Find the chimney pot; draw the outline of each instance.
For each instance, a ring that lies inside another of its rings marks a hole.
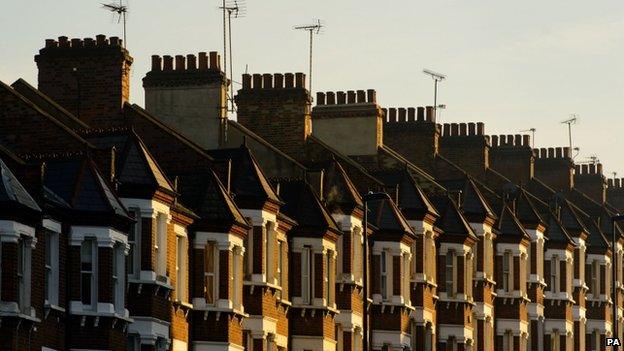
[[[477,122],[477,135],[484,135],[484,123],[482,122]]]
[[[547,154],[548,156],[548,158],[554,158],[555,156],[555,148],[548,148]]]
[[[68,37],[64,36],[59,36],[58,39],[59,47],[69,47],[70,44],[68,40]]]
[[[581,165],[575,165],[575,174],[577,175],[581,174]]]
[[[217,52],[215,51],[211,51],[209,54],[209,68],[212,70],[220,70],[220,58]]]
[[[84,47],[94,47],[95,45],[95,40],[92,38],[84,38],[83,43]]]
[[[459,125],[456,123],[451,123],[451,136],[458,136],[459,134]]]
[[[121,45],[121,41],[120,41],[119,37],[113,36],[114,37],[110,37],[109,41],[111,46],[119,46]]]
[[[515,136],[514,145],[517,146],[522,146],[522,135],[518,134],[516,135]]]
[[[607,179],[607,183],[609,188],[613,188],[614,182],[614,180],[612,179]]]
[[[563,157],[566,158],[571,158],[570,148],[568,147],[563,147]]]
[[[252,77],[250,74],[246,73],[242,75],[243,86],[242,87],[243,90],[247,90],[251,89],[252,85]],[[201,53],[200,56],[201,58]]]
[[[317,96],[316,101],[317,105],[325,105],[325,93],[321,92],[317,92]]]
[[[73,38],[72,40],[71,38],[71,47],[74,48],[79,48],[83,47],[83,41],[81,39],[77,38]],[[111,40],[113,39],[112,37]]]
[[[337,94],[337,104],[345,104],[346,102],[346,93],[343,91],[339,91],[335,94]]]
[[[468,135],[467,134],[467,124],[465,123],[460,123],[459,126],[459,135],[464,136]]]
[[[188,54],[186,57],[187,63],[187,69],[190,70],[196,70],[197,68],[197,63],[196,56],[192,54]]]
[[[426,121],[431,122],[435,122],[436,120],[435,110],[433,106],[427,106],[426,109]]]
[[[557,147],[556,149],[555,147],[556,156],[554,157],[559,158],[563,158],[563,151],[561,147]]]
[[[162,67],[161,68],[162,61],[161,57],[158,55],[152,55],[152,66],[151,70],[154,71],[161,71]]]
[[[596,168],[596,173],[602,175],[603,173],[603,165],[601,163],[597,163]]]
[[[164,57],[163,55],[163,69],[164,71],[168,71],[173,70],[173,57],[169,55],[165,55]]]
[[[396,108],[390,108],[388,109],[389,113],[389,120],[392,122],[397,122],[397,112]]]
[[[581,174],[584,174],[585,175],[589,173],[589,168],[587,164],[583,164],[582,166],[581,164]]]
[[[260,74],[253,74],[252,77],[253,81],[253,85],[252,88],[255,89],[261,89],[263,88],[262,83],[262,75]]]
[[[400,122],[407,122],[407,116],[406,112],[407,112],[405,108],[398,108],[398,118]]]
[[[355,91],[350,90],[348,91],[347,92],[347,103],[352,104],[356,102],[356,95]]]
[[[470,135],[472,136],[476,134],[476,127],[475,123],[470,122],[469,124],[468,122],[468,135]]]
[[[417,120],[423,122],[425,121],[425,108],[423,107],[417,107]]]
[[[446,123],[444,124],[443,125],[443,136],[450,136],[451,134],[451,125],[447,123]]]
[[[58,43],[53,39],[46,39],[45,42],[45,46],[46,48],[53,47],[58,47]]]
[[[596,165],[594,164],[590,164],[589,167],[589,174],[596,174]]]
[[[175,58],[175,70],[178,71],[182,71],[186,69],[185,66],[185,57],[182,55],[176,55]]]
[[[327,101],[327,105],[332,105],[336,104],[336,99],[335,92],[328,92],[326,93]]]
[[[263,79],[263,88],[265,89],[269,89],[273,88],[273,78],[272,74],[264,74],[262,75]]]
[[[305,88],[306,80],[305,74],[299,72],[295,74],[295,82],[296,88]]]
[[[275,73],[274,76],[274,88],[276,88],[280,89],[284,88],[284,78],[283,74],[279,73]]]
[[[499,139],[497,135],[492,135],[491,138],[491,146],[493,147],[497,147],[499,142]]]
[[[357,90],[357,94],[356,99],[357,103],[366,103],[366,92],[363,90]]]
[[[101,34],[97,35],[96,36],[96,45],[100,46],[107,45],[107,40],[105,35]],[[59,41],[60,43],[60,39],[59,37]]]
[[[615,186],[619,188],[620,186],[621,188],[621,178],[616,178],[615,181]]]
[[[285,87],[288,88],[294,88],[294,74],[292,73],[286,73],[285,76]]]
[[[368,89],[367,92],[367,102],[372,103],[376,103],[376,91],[373,89]]]
[[[407,108],[408,120],[410,122],[414,122],[416,119],[416,109],[412,107],[408,107],[410,108]]]
[[[522,145],[520,146],[530,146],[530,135],[523,135],[522,138]]]
[[[198,56],[199,65],[199,69],[202,70],[208,70],[209,66],[208,65],[208,57],[206,52],[199,52],[199,58]]]

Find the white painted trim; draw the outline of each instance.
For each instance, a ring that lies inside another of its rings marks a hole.
[[[176,339],[174,339],[173,338],[172,343],[171,351],[188,351],[188,344],[187,342]]]
[[[265,316],[257,315],[250,315],[249,317],[244,319],[242,324],[243,330],[247,330],[251,331],[253,337],[257,339],[260,338],[264,339],[270,334],[277,334],[277,319]]]
[[[447,340],[450,336],[454,336],[458,343],[466,343],[473,340],[473,328],[460,325],[438,324],[438,341]]]
[[[496,335],[504,335],[506,330],[511,330],[515,336],[519,336],[523,334],[528,334],[529,328],[529,322],[516,319],[511,319],[497,318],[495,323],[496,327]]]
[[[372,255],[380,255],[383,250],[387,251],[393,256],[399,256],[406,253],[411,255],[411,247],[405,243],[393,241],[376,241],[372,249]]]
[[[154,200],[141,199],[133,198],[120,198],[121,201],[125,208],[139,208],[141,211],[141,218],[156,218],[157,214],[160,213],[166,214],[170,219],[170,207],[164,203]]]
[[[313,350],[318,351],[336,351],[336,341],[334,340],[318,336],[308,336],[294,335],[291,336],[292,340],[291,345],[293,351]]]
[[[475,306],[473,310],[473,312],[476,318],[480,319],[484,319],[488,317],[492,317],[494,312],[493,309],[493,305],[483,302],[475,302]]]
[[[186,227],[176,223],[174,223],[174,233],[178,236],[188,237],[187,236],[187,229]]]
[[[403,349],[403,347],[411,345],[411,335],[400,331],[395,331],[374,329],[372,332],[372,349],[381,349],[385,344],[389,344],[392,350],[397,348]]]
[[[450,250],[455,250],[457,254],[457,256],[463,256],[467,254],[472,250],[470,246],[464,244],[458,243],[453,243],[441,242],[440,247],[437,253],[439,257],[440,256],[446,256],[447,252]]]
[[[521,244],[501,243],[496,243],[496,256],[502,256],[506,251],[510,251],[513,255],[514,256],[519,256],[522,254],[526,255],[527,253],[527,247]]]
[[[41,351],[57,351],[57,350],[43,346],[41,349]]]
[[[43,219],[42,224],[44,228],[57,233],[61,233],[62,229],[62,226],[60,222],[50,219]]]
[[[192,349],[196,351],[246,351],[242,346],[231,343],[225,342],[201,341],[193,341],[191,344],[193,345]]]
[[[232,250],[236,246],[244,247],[243,239],[239,236],[231,233],[207,232],[200,232],[195,232],[195,237],[193,243],[193,249],[204,249],[208,242],[216,242],[218,245],[220,250]]]
[[[97,247],[108,247],[112,248],[117,243],[125,245],[127,252],[129,248],[127,240],[127,235],[109,227],[100,227],[78,226],[72,226],[70,233],[70,246],[80,246],[86,238],[95,238],[97,242]]]
[[[544,324],[544,330],[545,334],[552,334],[556,328],[560,333],[564,330],[566,333],[573,333],[574,328],[573,327],[573,322],[565,320],[551,319],[545,319]]]
[[[146,344],[153,345],[157,342],[158,338],[165,339],[168,344],[170,341],[170,337],[169,333],[170,323],[165,321],[150,317],[133,316],[133,322],[128,325],[128,334],[139,334],[142,344]]]
[[[19,239],[22,235],[30,237],[34,239],[35,237],[35,228],[15,221],[0,220],[0,241],[4,242],[13,243],[17,243]]]
[[[72,300],[70,303],[70,308],[69,313],[77,315],[100,316],[115,317],[124,319],[129,320],[130,318],[128,310],[124,308],[123,314],[116,311],[114,305],[110,303],[97,302],[96,310],[88,305],[83,305],[81,301]]]
[[[268,222],[272,222],[277,223],[277,218],[276,214],[264,210],[250,209],[240,209],[240,210],[244,217],[252,219],[252,223],[249,223],[253,226],[264,226]]]
[[[353,330],[353,328],[363,328],[363,317],[359,314],[358,314],[351,310],[340,310],[340,313],[335,316],[335,323],[342,325],[344,330]]]

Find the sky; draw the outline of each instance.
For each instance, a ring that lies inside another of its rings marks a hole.
[[[487,0],[437,1],[391,0],[245,0],[246,16],[233,20],[234,80],[239,82],[241,73],[308,72],[308,36],[292,27],[321,19],[325,25],[324,32],[315,37],[313,91],[376,89],[379,103],[384,107],[405,107],[431,105],[433,101],[433,81],[422,73],[424,67],[446,74],[448,78],[439,85],[438,102],[447,106],[438,117],[438,122],[485,122],[487,134],[515,134],[522,130],[536,128],[535,147],[568,146],[567,127],[560,123],[576,113],[579,121],[572,129],[574,147],[580,148],[576,161],[584,162],[596,155],[605,166],[605,176],[617,171],[624,178],[624,121],[624,3],[620,0],[538,0],[513,1]],[[101,8],[103,0],[3,1],[0,16],[0,80],[8,84],[21,77],[36,86],[37,72],[33,58],[46,39],[61,36],[85,38],[101,34],[123,36],[115,17]],[[198,53],[202,51],[223,51],[221,0],[128,0],[129,12],[127,30],[128,48],[134,60],[131,76],[131,101],[143,105],[142,78],[149,69],[151,55]]]

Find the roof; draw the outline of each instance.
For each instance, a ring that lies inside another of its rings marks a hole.
[[[0,159],[0,205],[10,207],[17,206],[29,209],[38,212],[42,211],[36,202],[18,180],[1,158]]]
[[[332,212],[340,211],[346,214],[350,214],[354,209],[363,207],[362,199],[357,189],[348,176],[341,164],[337,160],[333,160],[324,168],[323,187],[323,201],[329,210]]]
[[[517,217],[522,223],[526,224],[537,225],[545,222],[536,208],[535,202],[541,201],[531,195],[522,187],[516,192],[515,201],[515,212]]]
[[[283,203],[269,182],[259,165],[251,151],[244,143],[238,148],[211,150],[206,152],[216,160],[231,160],[231,169],[229,176],[227,170],[223,169],[219,172],[220,178],[227,180],[230,176],[230,190],[235,196],[235,201],[239,206],[244,207],[251,202],[259,202],[271,201],[278,204]]]
[[[382,232],[387,231],[405,233],[413,237],[415,235],[406,219],[393,201],[388,199],[383,199],[379,200],[375,200],[368,202],[368,208],[369,212],[368,217],[368,222],[374,226]]]
[[[464,178],[451,181],[443,181],[444,186],[450,191],[460,191],[460,202],[459,204],[463,214],[473,222],[485,220],[487,218],[495,219],[497,217],[487,201],[482,194],[473,180],[470,176],[465,176]]]
[[[499,230],[500,236],[511,238],[519,240],[525,239],[530,240],[529,236],[513,212],[507,205],[502,207],[502,210],[498,217],[495,227]]]
[[[437,196],[432,199],[434,204],[440,213],[440,216],[436,222],[437,227],[443,230],[443,234],[442,237],[447,236],[458,236],[478,240],[473,230],[466,219],[460,211],[455,201],[451,199],[447,194],[443,196]]]
[[[439,214],[429,199],[424,193],[417,182],[407,170],[390,170],[379,172],[375,174],[378,178],[382,179],[387,186],[395,187],[398,205],[404,215],[409,219],[421,219],[424,215],[429,214],[439,218]]]
[[[576,245],[573,240],[555,214],[551,212],[546,221],[547,227],[545,233],[548,239],[548,243],[560,243]]]
[[[118,130],[116,131],[96,131],[86,132],[86,138],[99,149],[106,149],[115,148],[119,156],[115,158],[115,179],[120,182],[122,191],[140,186],[148,187],[152,190],[160,189],[170,193],[174,193],[174,187],[138,135],[131,130]]]
[[[280,197],[285,200],[285,205],[281,207],[281,211],[287,216],[293,219],[298,223],[298,227],[303,229],[308,228],[321,229],[322,231],[331,230],[339,234],[339,230],[337,225],[312,188],[308,183],[302,180],[282,180],[280,183]]]

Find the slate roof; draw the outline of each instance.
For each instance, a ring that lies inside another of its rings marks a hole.
[[[339,211],[345,214],[351,214],[356,208],[363,209],[363,204],[362,199],[357,189],[348,176],[341,164],[337,160],[333,160],[324,168],[323,189],[323,201],[328,209],[333,213]]]
[[[339,233],[339,228],[310,185],[306,182],[302,180],[283,180],[279,182],[280,196],[284,201],[285,205],[281,207],[281,211],[287,216],[295,220],[298,224],[298,228],[303,230],[310,228],[323,231],[330,230]]]
[[[249,148],[244,144],[238,148],[211,150],[206,152],[216,160],[224,161],[231,160],[230,190],[235,196],[236,204],[245,207],[241,200],[254,200],[262,202],[269,201],[278,204],[283,203],[269,182]],[[222,182],[227,182],[227,170],[221,167],[221,172],[218,172]]]
[[[393,201],[386,199],[381,199],[368,202],[368,207],[369,211],[368,218],[368,222],[383,232],[388,231],[390,232],[405,233],[415,238],[415,235],[406,219]]]
[[[431,198],[434,204],[440,213],[440,216],[436,222],[436,227],[440,228],[443,232],[442,237],[450,235],[452,236],[469,237],[477,241],[477,238],[468,222],[459,209],[456,203],[447,195],[444,196],[438,196]]]
[[[1,158],[0,159],[0,206],[9,208],[15,206],[25,208],[37,212],[41,212],[41,209],[36,202],[18,180]]]
[[[544,224],[546,223],[535,205],[538,203],[542,201],[534,197],[530,194],[522,187],[516,192],[515,201],[515,212],[517,217],[522,223],[534,225]],[[542,205],[546,208],[546,203]]]
[[[570,244],[575,245],[573,240],[555,214],[551,212],[546,221],[547,225],[546,229],[545,234],[548,238],[548,243],[559,243]]]
[[[417,182],[407,170],[388,170],[375,173],[376,177],[382,179],[387,186],[395,189],[396,195],[395,202],[398,198],[398,205],[405,217],[409,219],[422,219],[427,213],[438,218],[439,214],[435,207],[419,186]]]
[[[519,240],[525,239],[530,240],[529,236],[526,232],[524,228],[518,220],[511,209],[507,206],[503,206],[501,212],[498,217],[495,226],[499,231],[499,236],[511,238]]]
[[[461,191],[460,199],[461,200],[459,205],[464,215],[474,221],[481,221],[488,217],[494,219],[497,217],[493,210],[478,188],[474,181],[471,177],[467,176],[463,178],[451,181],[443,181],[442,183],[449,191]]]

